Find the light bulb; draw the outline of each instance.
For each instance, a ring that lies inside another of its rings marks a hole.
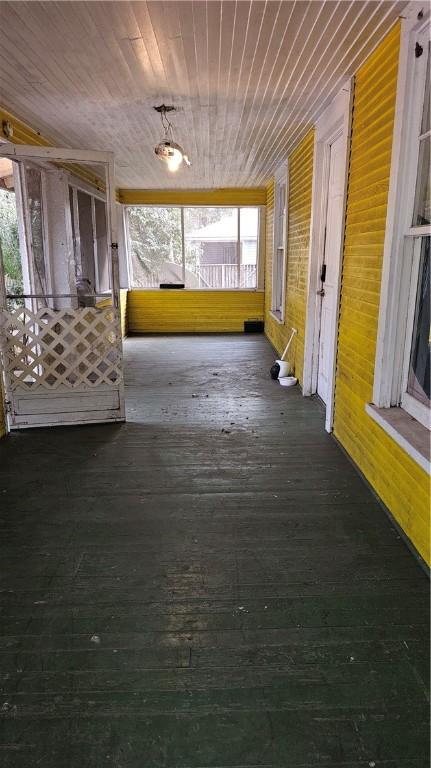
[[[181,154],[176,152],[174,156],[168,158],[167,162],[168,170],[172,172],[176,172],[181,164],[183,159]]]

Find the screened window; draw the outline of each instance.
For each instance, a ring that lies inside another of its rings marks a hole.
[[[8,159],[0,159],[0,246],[5,278],[6,292],[17,295],[24,292],[23,274],[18,229],[18,218],[14,185],[14,173],[12,161]]]
[[[286,250],[286,219],[287,197],[287,169],[284,165],[277,174],[275,179],[274,202],[274,239],[272,273],[272,313],[281,321],[283,320],[284,312],[285,280]]]
[[[408,363],[407,382],[406,393],[429,408],[430,402],[430,268],[430,236],[422,238],[418,249],[419,267],[416,292],[410,355]]]
[[[426,37],[421,48],[423,52],[416,64],[417,77],[420,81],[421,69],[424,77],[420,106],[418,126],[413,133],[413,149],[417,158],[416,179],[414,194],[413,214],[411,220],[413,226],[405,231],[405,249],[406,257],[412,263],[408,305],[406,341],[401,402],[403,408],[430,429],[430,233],[430,114],[430,44]]]
[[[181,212],[179,208],[143,207],[130,207],[128,211],[129,237],[129,249],[131,264],[132,286],[142,288],[158,288],[161,283],[183,283],[183,275]]]
[[[382,409],[401,406],[397,418],[401,418],[404,411],[427,429],[431,429],[430,410],[430,238],[431,234],[430,187],[430,63],[429,21],[412,12],[405,21],[402,36],[402,71],[398,78],[403,87],[397,94],[398,101],[395,131],[398,142],[394,160],[396,172],[393,177],[388,215],[389,226],[385,246],[373,397],[373,403]],[[417,444],[408,442],[411,455],[415,455],[420,463],[428,453],[423,444],[422,432],[416,430]],[[416,429],[409,419],[408,429]]]
[[[32,246],[33,272],[34,292],[37,294],[43,294],[47,293],[47,278],[44,249],[43,218],[42,187],[42,176],[40,170],[27,165],[25,168],[25,178],[29,219],[30,231]]]
[[[111,283],[110,262],[108,252],[106,202],[80,189],[69,186],[69,199],[71,215],[72,234],[74,246],[75,262],[75,271],[78,293],[88,297],[93,294],[102,295],[110,291]]]
[[[133,288],[158,288],[162,283],[183,284],[190,289],[253,289],[257,287],[257,272],[259,241],[259,209],[254,207],[241,208],[233,207],[178,207],[164,208],[144,206],[128,207],[129,251]]]

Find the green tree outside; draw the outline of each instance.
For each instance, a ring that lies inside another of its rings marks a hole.
[[[0,189],[0,245],[2,251],[7,290],[12,293],[23,293],[23,281],[18,232],[18,225],[15,198],[15,194],[4,189]]]
[[[131,257],[133,272],[133,282],[136,287],[152,284],[157,285],[159,281],[158,276],[164,264],[170,263],[182,266],[181,208],[168,208],[131,206],[128,210]],[[224,208],[186,208],[185,213],[186,231],[192,231],[198,229],[220,220],[226,213]],[[185,250],[185,262],[188,269],[194,272],[199,262],[201,243],[192,243]]]

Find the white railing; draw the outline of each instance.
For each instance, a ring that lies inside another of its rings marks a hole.
[[[186,287],[194,288],[209,289],[252,289],[256,288],[256,265],[241,265],[238,271],[237,265],[227,264],[215,264],[211,265],[199,265],[194,273],[188,272],[194,276],[188,280],[186,275]],[[170,282],[156,274],[141,274],[135,283],[134,287],[139,288],[157,288],[160,282]]]
[[[199,278],[199,287],[204,288],[224,289],[241,288],[256,288],[256,265],[241,265],[238,270],[237,265],[225,264],[215,264],[213,265],[200,265],[197,270],[197,275]]]

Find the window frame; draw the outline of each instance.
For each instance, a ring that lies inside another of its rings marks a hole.
[[[373,388],[373,404],[379,409],[399,408],[411,422],[411,417],[417,421],[418,429],[429,429],[430,409],[406,392],[407,374],[411,351],[414,310],[417,292],[418,266],[415,248],[420,248],[417,242],[431,233],[430,225],[412,226],[415,200],[423,103],[424,97],[430,21],[430,9],[418,13],[418,7],[411,4],[402,23],[394,129],[386,226]],[[422,56],[415,57],[416,43],[423,45]]]
[[[285,316],[287,265],[288,214],[289,183],[288,160],[278,168],[275,174],[274,181],[274,209],[273,232],[273,251],[271,285],[271,304],[270,315],[280,324],[284,324]],[[279,206],[280,199],[279,190],[284,185],[284,208],[281,213]],[[279,250],[283,250],[281,267],[278,255]],[[280,221],[282,221],[281,244],[279,227]],[[280,307],[276,299],[279,294],[281,297]]]
[[[81,182],[70,175],[68,179],[68,189],[72,191],[72,206],[69,205],[71,221],[71,233],[72,227],[75,235],[73,239],[73,249],[75,264],[80,260],[80,234],[79,221],[78,198],[78,191],[90,197],[91,205],[92,235],[92,255],[94,267],[95,279],[95,284],[94,288],[96,297],[100,297],[109,296],[112,290],[112,287],[102,290],[100,283],[98,256],[96,222],[95,203],[96,199],[105,205],[106,233],[107,238],[106,255],[108,267],[108,273],[109,285],[112,286],[112,282],[111,261],[109,257],[108,230],[108,215],[106,197],[101,191],[92,188]]]
[[[241,232],[240,221],[240,213],[241,209],[253,208],[258,210],[257,239],[256,274],[256,285],[252,288],[247,287],[225,288],[191,288],[183,287],[181,291],[199,291],[255,292],[263,290],[263,273],[262,266],[264,262],[264,254],[263,249],[265,240],[263,235],[265,223],[265,206],[257,204],[231,205],[197,204],[189,205],[153,203],[129,204],[124,206],[125,212],[125,229],[127,241],[127,256],[131,290],[148,291],[164,290],[158,286],[150,287],[133,286],[133,266],[131,258],[129,209],[134,208],[150,208],[179,209],[181,222],[182,267],[183,281],[185,286],[185,244],[184,211],[188,209],[214,208],[232,210],[237,210],[237,239],[236,243],[238,262],[238,271],[240,267]]]

